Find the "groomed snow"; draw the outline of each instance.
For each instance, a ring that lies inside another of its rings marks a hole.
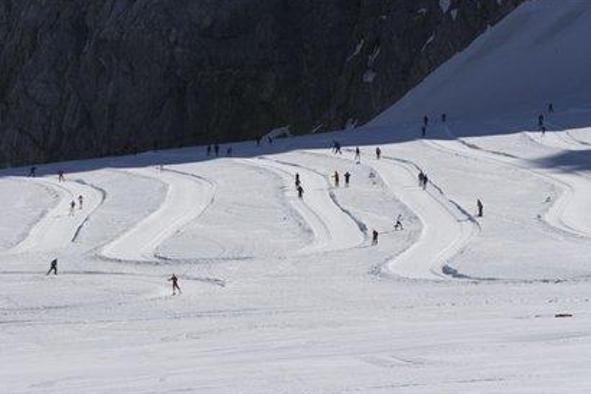
[[[591,2],[540,0],[526,3],[434,73],[398,103],[364,127],[334,133],[285,138],[257,147],[254,142],[232,144],[234,158],[206,157],[204,146],[136,155],[38,166],[39,177],[28,179],[25,167],[0,171],[0,391],[10,393],[134,393],[157,392],[241,393],[403,393],[585,393],[591,391],[591,330],[589,292],[591,241],[591,194],[589,78],[587,39],[591,23]],[[184,293],[173,297],[167,278],[175,272]],[[59,276],[45,276],[52,258],[59,258]],[[293,182],[296,173],[300,174],[305,195],[299,199]],[[425,191],[419,187],[416,175],[422,170],[430,177]],[[69,203],[82,194],[85,204],[70,215]],[[429,116],[426,138],[419,138],[424,114]],[[342,155],[329,150],[334,139],[344,145]],[[476,217],[476,199],[484,201],[484,217]],[[542,112],[547,132],[543,135],[536,124]],[[394,220],[400,214],[405,229],[394,231]],[[371,246],[372,230],[380,232],[379,245]],[[66,182],[57,182],[58,169],[66,170]],[[351,172],[351,185],[344,186],[344,172]],[[331,176],[335,170],[342,176],[339,187]],[[362,150],[359,163],[353,154],[356,145]],[[379,161],[374,155],[377,146],[383,151]],[[548,102],[554,102],[555,112],[548,113]]]

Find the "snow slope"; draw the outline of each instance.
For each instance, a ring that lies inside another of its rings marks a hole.
[[[362,129],[281,139],[257,148],[254,142],[232,144],[235,157],[206,157],[203,147],[144,153],[140,155],[37,166],[41,177],[25,178],[26,168],[0,171],[0,391],[9,393],[154,392],[245,393],[355,392],[370,393],[587,393],[591,388],[591,306],[589,300],[591,239],[589,195],[591,191],[591,108],[586,104],[589,62],[584,48],[591,23],[591,2],[539,0],[526,3],[434,73],[397,104]],[[184,293],[173,297],[167,278],[175,272]],[[45,276],[51,258],[59,258],[59,276]],[[69,202],[83,194],[84,206],[69,216]],[[300,200],[293,185],[296,172],[300,175],[305,192]],[[416,183],[419,171],[424,171],[430,179],[425,191]],[[548,131],[543,135],[537,129],[537,116],[543,112]],[[430,116],[426,138],[419,138],[423,114]],[[329,150],[334,139],[344,144],[341,155]],[[475,217],[477,198],[484,202],[484,217]],[[56,169],[65,169],[67,182],[57,182]],[[394,221],[400,214],[405,229],[394,231]],[[379,231],[379,245],[371,245],[372,230]],[[338,170],[342,183],[337,187],[331,177]],[[548,114],[546,105],[551,99],[557,111]],[[356,145],[362,150],[359,163],[353,155]],[[344,185],[343,173],[351,173],[351,184]],[[438,117],[443,111],[449,115],[445,123]]]

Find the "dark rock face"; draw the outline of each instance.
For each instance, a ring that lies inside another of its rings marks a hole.
[[[89,0],[0,0],[0,166],[91,157],[146,149],[252,138],[276,127],[289,126],[296,133],[341,128],[352,122],[362,123],[391,105],[438,66],[525,0]]]

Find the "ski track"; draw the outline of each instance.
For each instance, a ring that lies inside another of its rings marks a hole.
[[[299,199],[294,187],[292,196],[293,206],[300,214],[312,229],[315,236],[312,244],[305,247],[295,253],[299,255],[317,254],[337,251],[356,247],[365,242],[366,237],[362,231],[358,221],[354,220],[351,215],[340,207],[328,189],[326,177],[314,171],[293,163],[286,162],[267,157],[262,157],[255,159],[246,159],[250,162],[274,172],[286,180],[286,184],[293,183],[296,171],[300,173],[304,190],[303,199]]]
[[[104,201],[106,196],[102,190],[79,179],[60,182],[53,181],[46,178],[25,178],[30,181],[39,183],[56,191],[60,197],[60,201],[41,218],[30,230],[23,240],[2,254],[19,254],[27,252],[35,252],[55,250],[63,248],[75,241],[78,235],[93,213]],[[77,204],[73,216],[70,215],[70,203],[73,199]],[[78,198],[81,194],[84,198],[83,209],[79,209]]]
[[[562,233],[579,238],[587,238],[591,236],[591,224],[582,222],[580,218],[580,209],[586,205],[587,196],[591,194],[591,184],[579,181],[580,176],[575,173],[565,173],[559,170],[536,170],[525,164],[524,159],[507,153],[490,150],[459,138],[446,126],[443,131],[453,140],[440,141],[436,142],[432,140],[425,141],[426,144],[452,153],[470,157],[474,157],[508,165],[547,180],[556,185],[562,192],[559,197],[544,214],[544,221]]]
[[[449,277],[444,274],[443,269],[454,256],[463,250],[473,236],[480,231],[479,224],[469,213],[458,204],[446,196],[442,189],[430,180],[426,190],[422,190],[418,185],[417,175],[421,169],[418,165],[411,161],[393,157],[382,154],[382,159],[370,159],[365,161],[366,165],[375,170],[395,197],[417,216],[422,225],[419,239],[405,250],[385,263],[386,273],[412,279],[421,279],[440,280]]]
[[[157,247],[165,240],[199,217],[211,204],[215,196],[215,185],[210,181],[196,175],[176,170],[146,168],[144,169],[133,169],[133,173],[157,179],[166,183],[167,187],[166,197],[159,209],[151,214],[122,235],[104,246],[99,253],[102,258],[117,261],[152,262],[157,259],[156,254]]]

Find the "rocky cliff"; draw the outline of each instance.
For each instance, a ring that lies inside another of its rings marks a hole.
[[[395,102],[433,70],[524,0],[0,0],[0,165],[12,165],[116,154],[137,150],[252,138],[276,127],[289,126],[295,132],[337,129],[349,124],[361,124]]]

